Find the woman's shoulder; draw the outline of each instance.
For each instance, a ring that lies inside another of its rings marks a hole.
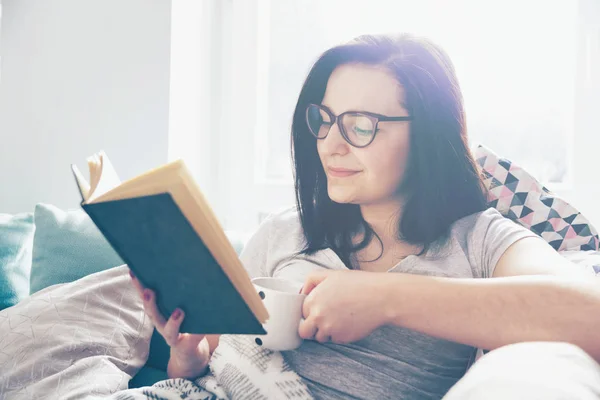
[[[492,207],[465,217],[453,224],[451,231],[452,242],[460,245],[470,261],[475,277],[491,277],[497,262],[507,248],[520,239],[527,237],[537,237],[537,235],[515,221],[505,216],[497,209]]]
[[[449,232],[449,237],[451,241],[461,243],[463,248],[473,247],[475,243],[484,246],[489,246],[490,243],[500,241],[506,238],[518,236],[536,236],[532,232],[515,221],[505,216],[497,209],[493,207],[489,208],[466,216],[454,222],[451,226]]]
[[[490,207],[486,209],[466,216],[453,223],[451,227],[451,231],[453,235],[462,234],[473,234],[485,233],[491,225],[500,223],[501,224],[506,224],[511,227],[515,227],[517,229],[526,229],[501,214],[500,211],[493,207]]]
[[[302,251],[304,246],[304,238],[302,230],[298,210],[294,207],[286,207],[272,212],[262,221],[246,243],[241,253],[240,258],[252,276],[272,276],[274,268],[284,260],[289,258]]]

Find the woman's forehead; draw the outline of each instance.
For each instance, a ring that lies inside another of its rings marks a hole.
[[[329,78],[322,104],[329,108],[336,116],[343,112],[353,110],[366,111],[389,116],[400,115],[406,111],[402,104],[404,103],[404,92],[403,88],[390,71],[382,67],[362,64],[345,64],[335,69]]]

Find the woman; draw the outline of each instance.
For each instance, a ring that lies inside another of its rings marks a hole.
[[[248,243],[241,257],[251,276],[277,276],[302,282],[306,297],[299,333],[307,341],[297,350],[283,353],[285,358],[318,398],[440,398],[465,374],[479,348],[491,350],[512,343],[528,341],[569,341],[600,359],[600,342],[596,340],[592,326],[598,323],[599,291],[593,284],[574,276],[576,270],[539,237],[488,208],[480,175],[468,147],[462,98],[452,63],[442,49],[425,39],[405,35],[399,37],[365,36],[327,51],[315,62],[300,93],[293,118],[292,139],[297,207],[268,217]],[[168,372],[171,377],[193,377],[203,373],[219,337],[181,334],[177,331],[184,317],[179,309],[167,321],[157,311],[152,291],[144,291],[147,312],[172,349]]]

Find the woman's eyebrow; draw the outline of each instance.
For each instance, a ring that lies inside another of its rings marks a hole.
[[[321,102],[320,104],[325,107],[335,115],[337,116],[345,112],[363,112],[380,115],[385,116],[389,116],[393,117],[398,116],[404,113],[408,113],[408,109],[404,103],[400,103],[402,110],[396,112],[390,113],[386,113],[380,112],[373,110],[368,107],[360,108],[350,108],[338,113],[330,106],[325,102]]]
[[[326,102],[321,102],[320,105],[325,107],[326,108],[330,111],[333,112],[332,106],[331,108],[328,104],[324,103]]]
[[[335,110],[330,106],[323,102],[320,104],[325,107],[335,115],[339,115],[345,112],[365,112],[375,114],[382,114],[369,109],[367,108],[369,107],[363,108],[349,108],[339,113],[335,112]]]

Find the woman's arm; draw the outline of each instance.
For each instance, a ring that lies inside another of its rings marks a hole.
[[[380,326],[392,324],[456,342],[490,350],[507,344],[526,341],[563,341],[576,344],[600,361],[600,280],[591,275],[580,273],[580,269],[568,262],[546,243],[536,238],[525,238],[516,242],[506,250],[494,268],[493,278],[446,278],[407,274],[354,271],[323,271],[309,275],[302,292],[308,295],[303,306],[304,321],[300,324],[299,333],[303,338],[326,342],[347,343],[362,339]]]
[[[511,343],[527,341],[565,341],[575,344],[600,361],[600,280],[590,275],[582,273],[580,269],[572,265],[547,244],[536,238],[525,238],[512,245],[501,257],[491,279],[466,279],[444,278],[398,274],[391,274],[381,284],[388,300],[385,304],[387,319],[392,324],[417,330],[430,335],[490,350]]]

